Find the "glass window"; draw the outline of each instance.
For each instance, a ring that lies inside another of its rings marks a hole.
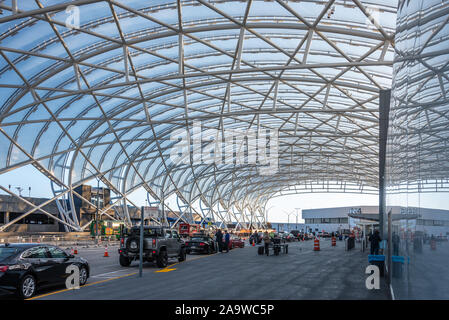
[[[168,238],[172,238],[172,234],[171,230],[165,230],[165,237]]]
[[[24,253],[23,257],[26,258],[34,259],[43,258],[49,258],[49,254],[46,248],[44,247],[38,247],[30,249]]]
[[[49,247],[48,249],[52,258],[66,258],[67,256],[67,254],[61,249],[54,247]]]

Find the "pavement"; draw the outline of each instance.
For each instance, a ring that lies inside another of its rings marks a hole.
[[[407,246],[407,243],[403,241],[401,244],[401,253],[406,256],[406,262],[402,267],[402,276],[397,278],[392,278],[392,283],[394,291],[394,295],[396,299],[408,299],[419,300],[423,299],[440,300],[449,300],[449,273],[446,271],[449,264],[449,242],[437,242],[436,246],[436,250],[431,250],[429,243],[423,245],[422,251],[414,251],[412,243]]]
[[[56,288],[38,293],[34,300],[112,300],[116,299],[135,300],[157,299],[182,300],[232,300],[253,299],[298,300],[321,299],[363,300],[368,299],[388,299],[388,289],[381,277],[381,289],[367,290],[364,283],[368,275],[364,273],[367,265],[367,252],[361,252],[359,243],[352,251],[344,251],[344,242],[337,241],[337,247],[331,247],[330,240],[324,238],[321,242],[321,251],[313,252],[313,241],[289,243],[289,253],[276,256],[257,255],[257,247],[236,248],[228,253],[219,253],[211,255],[188,255],[186,262],[178,263],[175,258],[167,268],[161,269],[150,263],[144,263],[142,279],[138,275],[138,262],[134,262],[128,267],[121,267],[118,262],[117,248],[109,248],[109,257],[103,257],[103,248],[79,248],[79,255],[88,259],[91,267],[91,276],[87,284],[78,290],[67,290],[63,288]]]

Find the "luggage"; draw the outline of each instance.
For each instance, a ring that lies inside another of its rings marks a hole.
[[[264,253],[264,247],[263,246],[259,246],[258,249],[258,253],[259,255],[263,255]]]

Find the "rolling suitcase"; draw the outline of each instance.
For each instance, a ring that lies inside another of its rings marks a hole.
[[[258,253],[259,255],[263,255],[264,253],[264,247],[263,246],[259,246],[258,249]]]

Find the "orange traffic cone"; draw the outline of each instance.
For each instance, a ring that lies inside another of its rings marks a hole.
[[[332,246],[335,247],[336,245],[336,238],[334,237],[332,237]]]
[[[252,246],[255,246],[255,241],[253,241],[252,244]]]
[[[75,246],[74,253],[72,254],[78,254],[77,246]]]
[[[320,242],[318,238],[315,238],[314,243],[314,249],[312,250],[316,251],[320,251],[320,246],[319,242]]]
[[[107,246],[105,246],[104,258],[105,257],[109,257],[108,250]]]

